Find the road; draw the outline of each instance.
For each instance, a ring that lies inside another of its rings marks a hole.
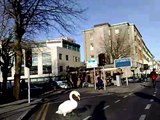
[[[157,88],[152,88],[151,85],[146,86],[145,85],[143,90],[132,93],[133,92],[123,94],[111,93],[93,93],[81,92],[81,99],[79,102],[78,108],[71,114],[67,114],[66,118],[61,115],[55,113],[57,109],[59,104],[63,102],[64,100],[68,99],[68,94],[70,93],[65,93],[65,94],[52,97],[45,99],[44,103],[42,104],[38,110],[34,113],[32,115],[29,119],[30,120],[159,120],[160,118],[159,109],[160,111],[160,82],[157,83]]]

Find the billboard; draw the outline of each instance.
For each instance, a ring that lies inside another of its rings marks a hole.
[[[115,59],[114,62],[114,67],[117,68],[131,67],[132,65],[132,63],[131,58],[122,58],[120,59]]]

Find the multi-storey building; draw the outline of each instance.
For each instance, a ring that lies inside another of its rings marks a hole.
[[[31,81],[40,81],[47,80],[49,76],[50,77],[65,75],[67,67],[77,67],[81,66],[80,57],[80,45],[76,43],[75,42],[74,40],[66,37],[62,37],[64,38],[59,38],[51,40],[43,41],[41,41],[34,45],[37,46],[38,44],[38,47],[33,47],[32,50],[32,66],[30,69],[30,75]],[[25,66],[25,61],[23,61],[22,66],[21,78],[27,79],[28,75],[28,72],[26,67]],[[9,80],[13,80],[14,78],[14,74],[15,70],[14,66],[13,66],[10,73],[8,77]],[[0,76],[1,78],[0,80],[2,80],[2,76]],[[23,49],[23,53],[25,52]],[[0,73],[1,75],[1,70]]]
[[[108,64],[113,64],[114,60],[115,59],[117,59],[127,57],[131,57],[132,61],[132,65],[131,70],[132,70],[131,74],[134,70],[134,73],[140,73],[140,68],[144,68],[144,64],[148,64],[150,66],[152,65],[154,57],[149,50],[145,44],[142,38],[142,36],[137,28],[134,24],[129,23],[125,22],[127,23],[121,23],[110,25],[112,24],[107,23],[95,25],[94,26],[92,29],[86,30],[83,32],[84,36],[84,41],[85,57],[85,61],[92,59],[94,59],[98,61],[98,55],[101,53],[105,53],[106,55],[106,59],[108,62]]]

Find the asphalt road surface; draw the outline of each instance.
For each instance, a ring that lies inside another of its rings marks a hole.
[[[160,120],[160,112],[159,114],[160,108],[160,82],[158,82],[156,88],[152,88],[152,86],[150,85],[146,86],[145,85],[143,90],[132,93],[119,94],[113,93],[89,93],[81,92],[81,99],[79,102],[78,107],[73,113],[69,114],[65,117],[61,115],[54,113],[57,111],[58,105],[67,99],[68,99],[68,93],[52,97],[45,99],[43,104],[41,105],[37,111],[33,112],[32,116],[28,119],[31,120]]]

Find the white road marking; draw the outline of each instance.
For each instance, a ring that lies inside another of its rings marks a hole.
[[[141,115],[139,119],[140,120],[145,120],[146,116],[147,115]]]
[[[150,98],[150,102],[153,102],[155,100],[151,99]]]
[[[156,96],[156,94],[153,94],[153,96]]]
[[[107,109],[107,108],[111,106],[109,105],[108,105],[104,107],[103,110]]]
[[[82,120],[89,120],[87,119],[91,118],[91,116],[88,116]]]
[[[121,101],[119,100],[118,100],[113,103],[117,103]]]
[[[158,93],[156,92],[155,90],[154,94]]]
[[[132,95],[132,93],[127,94],[130,95]]]
[[[146,109],[150,109],[151,105],[152,104],[146,104],[148,105],[144,108]]]
[[[127,95],[122,98],[124,98],[129,97]]]

